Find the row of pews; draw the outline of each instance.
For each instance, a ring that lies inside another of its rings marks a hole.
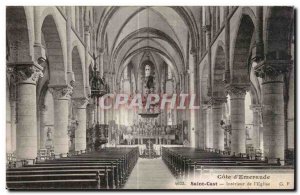
[[[280,163],[267,163],[269,162],[242,156],[231,156],[228,154],[197,149],[193,148],[183,147],[178,147],[172,148],[162,147],[162,158],[165,163],[171,171],[177,178],[181,178],[186,179],[194,178],[202,174],[204,170],[215,170],[219,169],[234,170],[232,169],[241,170],[252,169],[265,170],[277,168],[284,169],[289,169],[294,167],[288,166],[280,166]]]
[[[119,189],[123,187],[136,163],[139,156],[138,146],[134,148],[106,148],[96,152],[87,153],[70,156],[52,160],[48,160],[41,162],[36,162],[31,165],[26,164],[18,168],[8,168],[6,172],[7,189],[85,189]]]

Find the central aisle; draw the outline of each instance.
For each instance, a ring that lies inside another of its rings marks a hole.
[[[168,168],[164,163],[161,158],[155,159],[145,159],[139,158],[137,163],[124,187],[124,189],[166,189],[171,188],[171,186],[175,184],[175,179],[173,175],[171,173]]]

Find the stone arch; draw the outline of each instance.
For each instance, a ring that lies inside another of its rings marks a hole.
[[[127,19],[119,30],[115,38],[111,49],[113,50],[115,48],[116,44],[116,43],[122,32],[125,27],[128,23],[134,16],[138,14],[145,9],[145,7],[141,7],[128,17]],[[175,32],[174,28],[168,23],[166,18],[157,11],[154,9],[150,7],[149,10],[150,10],[154,13],[160,16],[166,23],[170,28],[174,34],[176,42],[175,40],[175,42],[179,43],[178,45],[181,51],[183,51],[182,44],[180,41],[179,37],[178,36]]]
[[[219,44],[216,50],[216,53],[214,66],[213,70],[212,95],[214,97],[225,97],[225,85],[223,81],[223,76],[225,72],[225,55],[224,46],[223,48],[222,44]]]
[[[130,40],[142,33],[148,33],[159,37],[163,40],[169,43],[174,50],[176,51],[179,56],[181,61],[182,61],[182,64],[185,64],[184,58],[180,48],[174,40],[169,36],[163,32],[157,29],[151,28],[142,28],[132,32],[123,39],[118,45],[114,51],[112,55],[110,61],[110,65],[112,61],[118,57],[119,53],[125,44]]]
[[[72,97],[76,98],[81,97],[85,97],[85,89],[84,72],[82,66],[82,61],[80,57],[80,54],[76,45],[72,50],[72,69],[74,73],[75,79],[75,83],[73,89],[73,93]]]
[[[155,48],[149,47],[144,47],[136,50],[127,55],[122,61],[116,72],[116,83],[119,83],[119,79],[122,72],[125,66],[127,66],[127,65],[132,57],[137,54],[143,52],[147,51],[151,51],[155,52],[161,56],[167,63],[171,67],[173,72],[174,72],[176,81],[177,83],[179,80],[179,73],[176,64],[172,58],[163,52]]]
[[[30,62],[31,60],[30,51],[30,47],[29,32],[28,23],[24,7],[20,6],[14,6],[12,7],[8,6],[6,10],[6,24],[7,46],[7,60],[10,62]]]
[[[171,7],[182,19],[187,26],[192,37],[194,41],[192,43],[192,48],[195,49],[197,48],[198,38],[197,25],[194,18],[190,16],[189,11],[191,10],[186,10],[187,8],[182,7],[178,6],[175,6]],[[97,38],[97,45],[99,42],[99,47],[104,49],[106,29],[108,25],[110,20],[114,15],[118,10],[119,12],[120,7],[114,6],[108,10],[106,15],[104,17],[103,21],[99,22],[98,27],[97,25],[97,30],[96,34]]]
[[[249,75],[248,66],[252,36],[253,36],[255,28],[254,24],[250,16],[245,14],[242,14],[239,26],[237,33],[235,37],[233,48],[233,53],[231,69],[230,74],[231,72],[231,83],[244,85],[242,84],[249,84],[249,79],[250,79]]]
[[[242,10],[242,14],[245,15],[249,16],[251,19],[253,24],[255,24],[256,18],[255,14],[251,8],[249,7],[243,7]]]
[[[50,77],[50,84],[59,84],[66,83],[65,72],[64,58],[61,39],[59,34],[58,31],[57,26],[52,15],[49,15],[45,17],[45,18],[42,25],[42,37],[44,38],[44,42],[46,49],[46,53],[49,65]]]

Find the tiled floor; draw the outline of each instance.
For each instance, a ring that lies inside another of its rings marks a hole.
[[[161,158],[157,159],[142,159],[140,158],[137,163],[124,187],[124,189],[166,189],[171,188],[171,186],[175,184],[175,179],[167,167],[164,163]]]

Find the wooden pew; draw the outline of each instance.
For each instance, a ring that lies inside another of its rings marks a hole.
[[[94,176],[92,177],[96,178],[98,172],[100,179],[102,188],[115,188],[115,181],[116,181],[114,177],[114,168],[108,166],[98,165],[92,165],[88,166],[84,165],[82,166],[78,165],[68,166],[55,166],[57,165],[41,167],[39,166],[35,167],[33,164],[32,166],[28,166],[11,170],[7,170],[7,174],[8,178],[12,181],[16,180],[21,181],[26,179],[23,178],[27,178],[27,181],[32,175],[31,179],[38,180],[38,179],[39,178],[33,176],[37,175],[44,175],[43,179],[47,180],[49,176],[50,177],[55,177],[56,179],[60,179],[60,178],[59,174],[55,174],[60,172],[60,175],[64,174],[70,174],[66,177],[72,179],[77,176],[76,175],[77,174],[91,174],[90,172],[92,171]]]
[[[128,148],[116,149],[112,148],[104,151],[96,152],[89,154],[88,153],[61,158],[53,160],[47,160],[43,162],[38,162],[33,165],[25,165],[24,167],[20,168],[7,169],[7,187],[10,189],[82,189],[113,189],[122,187],[125,183],[127,178],[131,172],[137,161],[138,157],[138,148]]]
[[[7,187],[10,189],[48,189],[46,190],[57,189],[101,189],[97,187],[94,187],[98,185],[98,184],[97,180],[93,179],[89,179],[83,180],[85,179],[75,180],[70,179],[66,180],[52,180],[32,181],[11,181],[7,182]]]
[[[162,147],[162,157],[164,161],[174,175],[178,177],[188,178],[191,176],[195,177],[195,172],[199,170],[203,170],[204,167],[209,169],[213,167],[224,167],[232,169],[239,168],[247,168],[260,169],[264,169],[272,167],[280,167],[278,163],[270,164],[266,161],[262,161],[253,159],[249,159],[245,157],[240,157],[227,155],[222,153],[210,152],[193,148],[185,148],[181,147],[175,148],[170,148]]]

